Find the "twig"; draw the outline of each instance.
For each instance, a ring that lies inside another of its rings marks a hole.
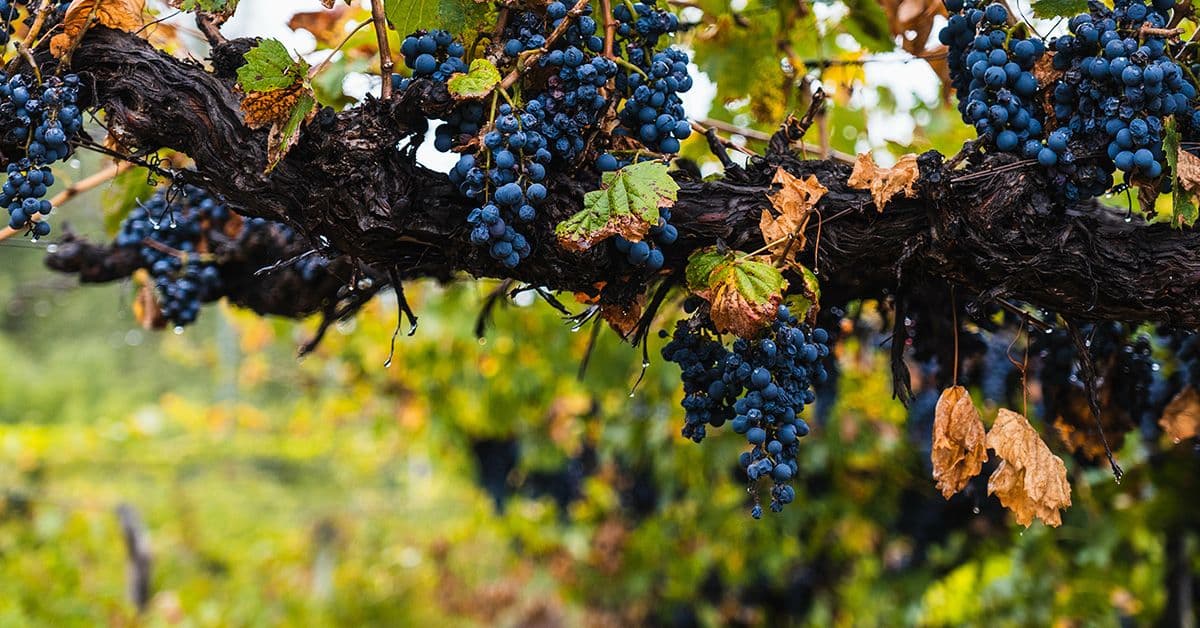
[[[214,16],[204,11],[201,11],[196,14],[195,20],[197,27],[203,34],[210,46],[214,47],[226,43],[228,39],[220,32],[220,26]]]
[[[348,42],[356,33],[366,26],[373,23],[373,19],[369,20],[365,20],[348,33],[345,37],[329,54],[321,63],[311,69],[308,75],[310,80],[326,68],[332,61],[334,57]],[[390,83],[390,76],[387,81]]]
[[[709,127],[707,129],[697,122],[691,121],[691,127],[706,136],[710,150],[718,159],[724,168],[730,168],[734,166],[734,162],[730,158],[722,139],[717,134],[715,128]]]
[[[584,12],[591,0],[579,0],[546,39],[544,44],[527,57],[524,67],[528,67],[537,62],[566,31],[573,20]],[[522,67],[518,66],[509,73],[499,84],[498,89],[506,90],[516,83],[522,73]]]
[[[1145,24],[1140,28],[1140,36],[1152,36],[1168,38],[1175,38],[1185,32],[1183,28],[1155,28]]]
[[[1084,382],[1089,406],[1114,477],[1119,483],[1124,473],[1116,461],[1103,429],[1096,385],[1097,376],[1094,363],[1089,349],[1082,337],[1077,326],[1071,321],[1067,321],[1068,332],[1079,356],[1081,375]]]
[[[615,34],[618,26],[612,15],[611,4],[611,0],[600,0],[600,4],[603,21],[603,25],[605,33],[603,53],[604,58],[614,59],[614,49]]]
[[[771,136],[765,132],[738,126],[719,120],[708,118],[699,122],[703,125],[714,128],[722,132],[740,135],[754,141],[770,142]],[[852,164],[855,160],[855,156],[831,149],[829,157],[842,162]],[[797,142],[803,150],[815,152],[822,150],[808,142]]]
[[[381,88],[381,99],[390,100],[392,93],[392,81],[391,77],[394,65],[392,60],[388,38],[386,17],[384,11],[383,0],[371,0],[372,21],[376,32],[380,58],[380,71],[382,83]]]

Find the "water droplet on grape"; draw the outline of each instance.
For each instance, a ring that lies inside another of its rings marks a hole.
[[[477,341],[480,346],[483,346],[487,344],[487,340],[486,338],[480,337]]]
[[[182,335],[184,332],[184,327],[182,326],[176,326],[173,330],[173,332],[177,335]]]
[[[980,514],[981,510],[978,506],[976,506],[972,508],[972,512],[977,515]]]

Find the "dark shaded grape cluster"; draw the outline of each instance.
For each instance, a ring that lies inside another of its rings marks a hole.
[[[21,74],[8,75],[0,71],[0,116],[8,130],[9,140],[26,145],[26,156],[7,165],[7,179],[0,191],[0,202],[9,212],[9,227],[16,229],[28,228],[36,238],[50,233],[50,224],[40,219],[52,211],[50,201],[43,199],[55,178],[48,165],[67,158],[71,153],[70,141],[78,135],[83,125],[82,113],[77,104],[79,78],[71,73],[62,78],[51,76],[39,85],[36,80]]]
[[[1164,118],[1176,114],[1191,116],[1191,102],[1196,96],[1196,89],[1168,53],[1166,37],[1144,31],[1142,27],[1163,28],[1168,22],[1175,0],[1156,0],[1151,4],[1130,0],[1117,0],[1114,10],[1092,2],[1089,13],[1073,17],[1069,23],[1071,33],[1053,41],[1054,67],[1064,74],[1054,88],[1053,96],[1055,119],[1083,146],[1103,150],[1103,165],[1110,173],[1115,169],[1125,173],[1127,182],[1134,178],[1149,181],[1159,178],[1167,167],[1163,145]],[[1079,195],[1095,195],[1097,191],[1080,184]],[[1067,187],[1068,197],[1076,191]]]
[[[1033,73],[1034,65],[1045,52],[1044,44],[1036,38],[1025,38],[1007,28],[1008,12],[1001,4],[992,4],[983,9],[975,8],[976,2],[951,1],[946,2],[948,9],[956,11],[939,36],[950,48],[949,60],[953,84],[959,100],[958,107],[964,121],[974,126],[979,136],[985,139],[989,148],[1002,152],[1016,153],[1029,142],[1035,142],[1043,133],[1043,116],[1037,98],[1039,84]]]
[[[770,509],[777,512],[796,497],[789,483],[797,472],[798,439],[808,434],[809,426],[800,416],[805,406],[814,402],[813,384],[822,382],[829,376],[821,361],[829,355],[829,334],[821,328],[810,329],[781,305],[776,319],[761,339],[735,339],[731,351],[709,335],[692,319],[680,322],[671,341],[663,349],[663,357],[681,366],[685,392],[682,404],[685,410],[684,436],[700,443],[706,435],[706,426],[719,427],[729,420],[735,433],[744,434],[751,448],[740,456],[739,462],[752,483],[764,478],[772,479]],[[762,515],[762,506],[756,503],[751,512],[756,519]]]
[[[440,151],[461,150],[463,154],[449,176],[463,195],[478,202],[467,217],[472,241],[505,266],[514,267],[530,254],[533,244],[515,226],[534,222],[547,191],[543,183],[548,169],[578,166],[592,142],[605,147],[609,138],[598,137],[598,124],[611,107],[620,105],[619,114],[627,122],[618,130],[655,152],[676,153],[690,132],[678,94],[692,87],[685,52],[654,49],[662,36],[678,30],[677,17],[648,3],[632,4],[636,17],[623,3],[613,11],[621,27],[614,52],[625,60],[619,63],[603,55],[604,42],[591,6],[572,16],[565,2],[553,1],[540,8],[510,9],[503,33],[488,52],[503,73],[521,68],[521,82],[499,105],[468,101],[456,106],[435,133],[435,148]],[[466,50],[442,31],[417,32],[405,39],[401,49],[412,78],[393,77],[397,89],[405,90],[418,78],[447,81],[453,73],[466,71]],[[662,266],[662,253],[645,244],[645,258],[640,247],[631,243],[631,263],[654,270]],[[595,164],[599,171],[614,171],[628,162],[598,148]],[[667,218],[651,232],[651,238],[664,246],[678,237]],[[567,20],[571,20],[558,39],[547,47],[547,38]],[[530,51],[541,51],[537,63],[527,62]]]
[[[678,237],[678,231],[670,222],[671,214],[669,208],[661,208],[659,224],[650,228],[648,237],[638,242],[633,242],[621,236],[614,237],[614,245],[619,252],[626,256],[626,260],[635,267],[643,269],[648,272],[655,272],[661,269],[664,263],[664,257],[662,251],[653,245],[668,246],[674,243]]]
[[[216,299],[222,292],[221,276],[217,264],[198,249],[208,230],[221,230],[232,215],[224,203],[199,188],[187,185],[177,199],[165,191],[160,191],[146,203],[137,205],[122,223],[115,242],[117,246],[137,249],[143,266],[152,277],[163,317],[172,324],[183,327],[196,321],[202,303]]]

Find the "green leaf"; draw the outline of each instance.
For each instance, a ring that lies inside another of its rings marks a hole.
[[[671,206],[676,199],[679,186],[670,176],[666,165],[654,160],[630,165],[616,172],[605,173],[602,178],[602,189],[586,193],[584,200],[584,209],[558,224],[556,234],[561,244],[569,250],[585,251],[606,238],[617,235],[639,242],[651,227],[659,222],[659,208]]]
[[[1049,19],[1061,17],[1069,17],[1088,12],[1087,0],[1033,0],[1032,7],[1034,16],[1041,19]]]
[[[1192,226],[1200,216],[1200,212],[1188,193],[1182,186],[1179,179],[1178,159],[1180,147],[1180,136],[1173,119],[1166,124],[1164,142],[1164,150],[1172,176],[1173,224],[1177,227]]]
[[[311,93],[305,93],[296,102],[286,123],[272,127],[268,141],[268,163],[267,172],[272,171],[298,141],[303,123],[307,121],[316,107],[316,101]]]
[[[698,294],[705,292],[710,288],[710,279],[715,269],[720,265],[732,259],[732,255],[728,253],[722,253],[714,246],[698,250],[690,255],[685,273],[687,283],[690,290]]]
[[[177,4],[181,10],[189,12],[196,11],[202,11],[208,13],[226,15],[232,15],[238,5],[238,0],[183,0]]]
[[[238,83],[245,92],[269,92],[290,87],[305,80],[309,66],[304,60],[294,60],[282,43],[274,39],[265,39],[257,46],[249,50],[245,55],[245,64],[238,69]]]
[[[500,83],[501,77],[498,70],[492,62],[484,58],[477,58],[471,62],[468,74],[456,74],[449,79],[447,86],[450,93],[459,98],[466,99],[481,98],[490,93],[493,87]]]
[[[479,31],[485,25],[493,25],[495,21],[492,2],[481,3],[470,0],[442,0],[439,7],[438,20],[442,28],[452,33],[461,35],[470,31]]]
[[[441,25],[437,23],[440,16],[440,6],[441,0],[385,0],[384,6],[386,17],[400,35],[406,35],[420,29],[432,29]]]
[[[819,281],[814,272],[807,267],[800,265],[791,267],[800,272],[802,280],[802,293],[793,297],[793,314],[799,318],[807,320],[811,323],[815,323],[815,317],[818,312],[821,292]]]
[[[769,263],[758,261],[748,256],[740,256],[717,266],[709,277],[709,286],[715,289],[731,288],[753,305],[765,304],[778,297],[787,283],[779,269]]]

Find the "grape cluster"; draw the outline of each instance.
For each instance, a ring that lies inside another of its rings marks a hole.
[[[408,36],[402,41],[400,49],[406,65],[412,72],[412,78],[401,78],[397,75],[392,78],[400,90],[406,89],[413,78],[431,78],[438,81],[447,81],[454,73],[464,73],[468,71],[468,67],[464,61],[465,49],[461,43],[455,41],[450,33],[444,30],[432,30],[426,33],[416,33]]]
[[[615,236],[614,245],[619,252],[626,256],[627,261],[632,265],[652,273],[661,269],[664,263],[664,257],[662,251],[653,245],[668,246],[674,243],[678,237],[678,230],[669,223],[671,216],[669,208],[661,208],[659,224],[650,228],[649,237],[638,242],[633,242],[621,236]]]
[[[1092,2],[1089,13],[1073,17],[1069,23],[1070,33],[1053,41],[1054,67],[1064,73],[1053,92],[1054,111],[1058,124],[1067,129],[1082,145],[1104,153],[1104,165],[1110,174],[1114,168],[1123,172],[1127,182],[1134,178],[1147,181],[1159,178],[1166,168],[1163,140],[1164,118],[1179,113],[1191,117],[1191,102],[1196,96],[1196,89],[1168,53],[1165,36],[1145,32],[1142,28],[1160,29],[1166,26],[1175,0],[1155,0],[1151,5],[1135,0],[1117,0],[1114,10]],[[1081,187],[1079,194],[1095,194],[1095,190]]]
[[[71,152],[70,142],[83,128],[82,112],[77,105],[79,78],[71,73],[62,78],[51,76],[39,85],[36,80],[21,74],[10,75],[0,72],[0,116],[8,130],[8,140],[26,145],[26,155],[7,166],[7,179],[0,191],[0,202],[9,212],[9,227],[16,229],[29,228],[35,237],[46,236],[50,230],[49,224],[40,219],[52,210],[50,202],[44,199],[49,187],[54,184],[54,176],[48,166],[69,156]]]
[[[691,128],[686,119],[679,94],[689,91],[693,83],[688,71],[688,56],[682,51],[671,47],[657,52],[655,48],[661,36],[676,32],[679,27],[677,18],[669,12],[654,7],[652,3],[639,2],[633,5],[633,12],[623,4],[617,6],[612,13],[618,23],[617,43],[623,50],[630,63],[642,71],[617,75],[616,87],[625,97],[625,102],[619,113],[623,131],[636,138],[651,149],[670,154],[679,152],[680,141],[690,136]]]
[[[656,152],[675,153],[690,132],[678,94],[692,87],[684,52],[655,49],[662,36],[678,30],[678,19],[646,2],[618,6],[613,12],[620,25],[614,52],[626,59],[621,64],[603,55],[604,41],[590,5],[573,16],[564,2],[555,0],[540,8],[510,9],[504,30],[489,52],[503,73],[522,68],[528,51],[541,50],[537,63],[523,69],[521,82],[499,107],[469,100],[456,106],[435,133],[435,148],[441,151],[459,150],[463,153],[449,175],[462,194],[478,203],[467,215],[471,241],[507,267],[516,267],[531,251],[531,241],[515,227],[534,222],[547,191],[543,182],[550,167],[571,168],[579,163],[592,140],[604,147],[609,140],[595,133],[609,108],[623,103],[618,114],[624,122],[619,131]],[[405,90],[418,78],[446,81],[456,72],[466,72],[466,49],[443,31],[419,31],[405,38],[401,51],[413,78],[393,77],[397,89]],[[649,244],[628,243],[633,264],[655,270],[662,266],[662,253]],[[651,239],[665,246],[678,237],[667,216],[652,230]],[[613,153],[599,150],[595,165],[601,172],[619,169],[623,163]],[[565,23],[560,39],[547,46],[548,37]]]
[[[685,421],[683,435],[699,443],[706,435],[706,425],[719,427],[729,420],[735,432],[745,436],[751,448],[740,456],[739,462],[752,483],[764,477],[773,479],[770,508],[777,513],[796,496],[789,482],[797,471],[798,440],[809,432],[808,424],[798,415],[816,399],[811,385],[824,381],[829,376],[821,361],[829,355],[829,335],[823,328],[809,329],[782,305],[769,330],[759,339],[736,339],[730,352],[717,340],[705,335],[693,319],[679,323],[672,339],[663,349],[663,358],[680,365],[683,373]],[[751,512],[756,519],[762,515],[762,506],[756,503]]]
[[[1037,143],[1043,132],[1042,110],[1037,100],[1039,85],[1033,73],[1034,65],[1045,52],[1044,44],[1036,38],[1025,38],[1007,28],[1008,12],[1001,4],[992,4],[983,9],[976,8],[973,0],[947,0],[947,8],[955,12],[939,36],[950,48],[949,60],[953,84],[959,99],[958,107],[964,121],[973,125],[981,138],[985,138],[989,147],[999,152],[1017,152],[1030,142]]]
[[[180,328],[196,321],[202,303],[216,299],[221,294],[222,284],[217,262],[200,252],[200,245],[208,230],[221,230],[232,215],[224,203],[199,188],[187,185],[176,200],[166,191],[160,191],[146,203],[137,205],[121,224],[115,243],[119,247],[135,249],[139,252],[142,267],[148,270],[153,280],[161,313],[166,320]]]
[[[536,206],[546,198],[547,190],[543,183],[546,163],[551,159],[543,136],[535,131],[522,131],[523,125],[533,126],[533,115],[528,113],[517,113],[509,104],[501,105],[494,129],[484,136],[486,162],[480,165],[473,154],[463,154],[449,176],[469,198],[480,198],[489,189],[494,190],[490,201],[472,210],[466,219],[472,227],[471,241],[478,246],[487,246],[491,256],[509,268],[514,268],[532,251],[527,239],[513,228],[512,224],[533,222],[537,214]]]

